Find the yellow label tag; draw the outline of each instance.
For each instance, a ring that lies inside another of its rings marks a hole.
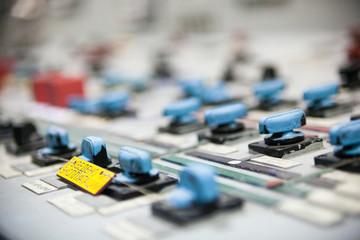
[[[94,195],[98,194],[109,185],[112,179],[116,175],[114,173],[89,162],[88,162],[77,157],[74,157],[68,162],[58,171],[57,176],[61,177],[61,178]]]

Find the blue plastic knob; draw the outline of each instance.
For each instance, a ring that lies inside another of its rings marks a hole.
[[[119,72],[111,70],[108,70],[101,73],[102,80],[103,79],[105,80],[104,83],[106,87],[109,87],[117,85],[124,82],[123,78]]]
[[[299,128],[306,124],[306,116],[304,111],[299,109],[288,111],[262,118],[259,122],[259,134],[267,134],[272,133],[272,135],[265,137],[265,142],[272,140],[273,143],[285,141],[289,141],[301,138],[303,140],[304,134],[300,132],[294,132],[293,129]]]
[[[69,106],[73,109],[81,113],[88,114],[97,114],[101,112],[101,105],[99,101],[97,100],[88,100],[81,98],[75,98],[77,99],[73,99],[69,102]]]
[[[212,169],[205,165],[190,165],[183,170],[180,174],[180,183],[178,187],[171,193],[169,200],[169,205],[175,208],[181,209],[189,207],[193,205],[202,206],[212,203],[219,198],[219,193],[217,184],[215,181],[215,175]]]
[[[53,155],[71,151],[76,149],[76,148],[75,144],[69,142],[68,138],[68,134],[66,130],[62,128],[55,126],[51,126],[47,129],[46,136],[46,141],[48,146],[42,149],[41,148],[41,153],[44,154],[48,154]]]
[[[308,103],[307,108],[315,110],[322,109],[334,106],[337,105],[329,98],[333,95],[337,95],[339,88],[339,84],[335,83],[331,83],[329,84],[324,84],[313,87],[308,89],[304,91],[303,98],[303,99],[307,101]]]
[[[253,88],[253,91],[256,97],[260,100],[260,104],[262,103],[271,104],[276,103],[280,101],[279,93],[284,90],[285,86],[285,84],[281,79],[278,79],[270,81],[265,81],[255,84]]]
[[[82,159],[103,167],[104,167],[108,166],[111,162],[111,158],[110,157],[107,153],[105,142],[102,138],[91,136],[90,136],[83,139],[81,146],[82,155],[78,157]]]
[[[347,156],[351,157],[352,156],[360,156],[360,120],[354,120],[344,124],[337,125],[331,128],[330,133],[330,143],[335,146],[334,151],[335,155]]]
[[[194,97],[186,99],[182,100],[181,100],[167,105],[164,110],[164,116],[172,116],[173,118],[172,123],[181,124],[188,124],[193,123],[198,121],[195,117],[191,116],[191,113],[196,111],[200,109],[201,105],[201,103],[199,99],[195,97]]]
[[[113,113],[115,114],[123,112],[130,98],[130,94],[128,92],[122,91],[112,91],[114,92],[109,92],[105,94],[101,97],[99,101],[101,106],[102,111],[107,112]]]
[[[151,157],[149,153],[145,151],[129,146],[124,146],[126,147],[121,147],[118,153],[118,157],[120,166],[124,172],[116,175],[114,181],[118,183],[126,182],[131,183],[135,183],[144,178],[144,175],[147,175],[147,177],[154,177],[158,175],[158,170],[153,168],[152,169]]]
[[[205,87],[201,95],[201,98],[204,104],[218,104],[226,102],[230,100],[231,100],[231,98],[228,90],[226,84],[221,82],[217,85],[213,87]]]
[[[204,89],[204,85],[202,80],[198,79],[188,79],[186,80],[180,81],[180,86],[187,97],[188,96],[201,97],[202,93]]]
[[[238,102],[234,103],[233,103],[215,107],[207,110],[205,113],[205,121],[207,125],[212,126],[216,126],[235,123],[235,120],[241,118],[245,117],[247,113],[247,108],[245,104]]]

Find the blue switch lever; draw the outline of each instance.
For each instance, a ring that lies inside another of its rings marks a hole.
[[[76,148],[75,144],[69,142],[68,138],[68,134],[66,130],[62,128],[55,126],[51,126],[47,129],[46,136],[46,142],[48,146],[42,149],[41,148],[41,153],[47,155],[54,155],[72,151],[76,149]]]
[[[179,84],[186,96],[200,97],[201,96],[204,89],[204,85],[202,80],[198,79],[188,79],[186,80],[180,81],[180,84]]]
[[[124,172],[117,174],[113,181],[116,183],[137,183],[146,182],[152,179],[157,179],[159,174],[157,169],[152,168],[151,157],[149,153],[145,151],[129,146],[124,146],[126,147],[121,147],[118,153],[118,157],[120,166]]]
[[[245,117],[247,113],[247,108],[245,104],[238,102],[234,103],[233,103],[215,107],[207,110],[205,113],[205,122],[210,126],[216,126],[228,124],[235,124],[235,120],[241,118]]]
[[[355,156],[360,156],[360,120],[356,120],[343,124],[337,125],[331,128],[330,133],[330,143],[335,146],[334,153],[338,156],[350,157]]]
[[[223,103],[227,101],[231,100],[231,98],[229,92],[225,83],[220,83],[213,87],[205,87],[201,95],[201,96],[203,103],[208,104],[218,104]]]
[[[111,162],[111,158],[110,157],[107,153],[105,142],[102,138],[91,136],[90,136],[83,139],[81,146],[82,155],[78,157],[82,159],[100,166],[104,167],[108,166]]]
[[[300,132],[294,132],[293,129],[299,128],[306,124],[306,116],[303,110],[296,109],[290,111],[272,115],[267,117],[262,118],[259,122],[259,134],[271,134],[273,135],[266,136],[264,140],[266,144],[271,145],[278,145],[289,144],[297,142],[304,140],[304,134]]]
[[[112,91],[114,92],[109,92],[104,94],[99,100],[102,110],[103,111],[112,113],[117,114],[123,112],[130,98],[130,94],[128,92],[122,91]]]
[[[213,203],[219,198],[219,192],[217,186],[217,184],[214,179],[215,175],[213,171],[210,167],[203,165],[190,165],[183,170],[180,174],[180,181],[179,185],[171,194],[169,200],[169,205],[175,208],[182,209],[187,208],[191,206],[195,206],[202,207],[205,205]]]
[[[101,105],[99,101],[97,100],[88,100],[81,98],[74,98],[69,101],[69,106],[73,109],[81,113],[88,114],[97,114],[101,112]]]
[[[308,103],[307,108],[315,110],[322,109],[335,106],[336,104],[329,98],[333,95],[337,94],[339,89],[339,84],[335,83],[331,83],[329,84],[325,84],[316,86],[308,89],[304,91],[303,95],[303,99],[307,101]]]
[[[167,105],[164,110],[164,116],[171,116],[173,117],[172,122],[172,124],[188,124],[193,123],[198,121],[195,117],[191,116],[191,113],[196,111],[200,109],[201,105],[201,103],[199,99],[195,97],[191,97],[193,98],[189,98],[172,103]]]
[[[254,85],[253,90],[254,93],[256,97],[260,100],[260,104],[265,104],[269,105],[274,104],[280,101],[279,94],[280,92],[284,90],[285,86],[285,84],[282,80],[278,79],[274,80],[261,82]]]

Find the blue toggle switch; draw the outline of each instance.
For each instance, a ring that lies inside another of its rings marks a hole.
[[[124,146],[126,147],[121,147],[118,153],[118,157],[120,166],[124,172],[117,174],[113,181],[116,183],[139,183],[157,179],[159,175],[159,173],[157,169],[152,168],[151,157],[149,153],[145,151],[129,146]]]
[[[84,138],[81,145],[81,150],[82,154],[78,157],[82,159],[100,166],[104,167],[108,166],[111,162],[111,158],[110,157],[107,153],[105,142],[102,138],[91,136]]]
[[[254,85],[253,90],[254,93],[257,98],[260,102],[260,105],[263,104],[269,105],[274,104],[280,102],[279,93],[284,90],[285,86],[285,84],[282,80],[278,79],[274,80],[261,82]]]
[[[325,84],[313,87],[308,89],[304,91],[303,98],[305,100],[308,102],[307,108],[310,109],[315,110],[327,108],[332,107],[336,105],[330,98],[332,95],[336,95],[338,92],[339,88],[339,84],[335,83],[331,83],[329,84]]]
[[[55,126],[51,126],[47,129],[46,136],[46,141],[48,146],[42,149],[41,148],[41,153],[47,155],[55,155],[60,154],[65,152],[74,151],[76,148],[75,144],[69,142],[68,138],[68,134],[66,130],[62,128]]]
[[[337,125],[331,128],[330,133],[330,144],[335,145],[334,154],[338,156],[347,157],[360,156],[360,120],[354,120],[344,124]]]
[[[218,104],[226,102],[230,100],[231,100],[231,98],[227,87],[225,83],[219,83],[219,84],[213,87],[205,87],[201,95],[202,100],[204,104]]]
[[[122,91],[112,91],[114,92],[109,92],[104,94],[100,99],[99,101],[101,106],[102,111],[109,113],[116,114],[122,113],[126,107],[127,104],[130,98],[130,94],[128,92]]]
[[[180,83],[179,83],[182,89],[186,96],[201,97],[202,93],[204,90],[204,85],[202,80],[198,79],[187,79],[189,80],[180,81]]]
[[[247,113],[247,108],[245,104],[238,102],[237,103],[233,103],[220,106],[209,109],[205,112],[205,122],[210,126],[216,126],[228,124],[235,124],[235,120],[241,118],[245,117]]]
[[[215,175],[213,171],[210,167],[203,165],[190,165],[183,170],[180,175],[180,183],[177,189],[172,192],[169,199],[169,205],[175,208],[182,209],[190,207],[194,205],[201,207],[205,205],[214,203],[219,197],[219,193],[217,184],[215,181]]]
[[[304,110],[295,109],[297,110],[293,110],[286,112],[284,112],[266,117],[259,121],[259,134],[272,134],[265,137],[265,143],[269,145],[289,144],[297,142],[304,140],[304,134],[300,132],[294,132],[293,129],[299,128],[306,124],[306,116]]]
[[[169,116],[173,117],[172,122],[172,124],[178,124],[176,125],[185,124],[189,124],[197,122],[197,119],[190,114],[200,109],[201,105],[201,103],[199,99],[195,97],[185,99],[167,105],[164,110],[164,116]]]
[[[86,114],[99,114],[101,111],[101,105],[99,101],[97,100],[88,100],[81,98],[74,98],[70,100],[69,103],[70,108],[71,108],[81,113]]]
[[[104,83],[106,87],[110,87],[121,84],[124,81],[123,78],[119,72],[111,70],[106,70],[108,71],[103,71],[101,74],[101,78],[104,79]]]

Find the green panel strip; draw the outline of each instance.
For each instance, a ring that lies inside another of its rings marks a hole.
[[[247,191],[237,188],[223,184],[219,184],[220,191],[233,195],[240,197],[245,200],[263,205],[270,207],[272,207],[279,203],[281,201],[280,200],[273,198],[267,197],[260,195]]]

